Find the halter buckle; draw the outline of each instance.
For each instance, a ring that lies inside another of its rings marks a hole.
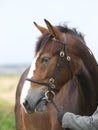
[[[46,100],[47,102],[51,102],[51,99],[55,96],[55,93],[53,91],[47,91],[45,92],[45,97],[43,98],[43,100]],[[51,96],[49,97],[49,96]],[[50,94],[50,95],[49,95]]]

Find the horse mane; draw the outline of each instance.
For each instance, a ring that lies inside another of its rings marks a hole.
[[[85,42],[84,37],[82,33],[76,30],[78,29],[74,28],[71,29],[67,27],[69,26],[66,25],[63,25],[61,26],[55,26],[63,33],[68,33],[72,35],[76,36],[82,40],[82,42],[83,40],[85,44]],[[37,42],[36,50],[36,54],[40,51],[42,47],[46,44],[48,40],[52,40],[49,38],[49,33],[48,32],[44,34],[40,37],[39,38]]]
[[[71,29],[70,27],[69,29],[67,25],[62,25],[64,26],[57,26],[58,29],[63,33],[68,33],[74,35],[78,37],[85,42],[83,33],[82,33],[76,30],[78,29],[74,28]]]

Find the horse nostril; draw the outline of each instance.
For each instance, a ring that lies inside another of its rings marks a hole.
[[[32,109],[31,108],[29,103],[26,99],[23,103],[24,107],[28,110]]]

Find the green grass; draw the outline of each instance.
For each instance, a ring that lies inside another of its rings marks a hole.
[[[12,75],[10,76],[0,76],[0,130],[16,130],[15,125],[15,120],[14,111],[15,97],[15,93],[17,85],[19,78],[20,77],[16,75]]]
[[[0,110],[0,130],[15,130],[15,122],[14,109],[13,110],[14,106],[8,105],[9,103],[3,100],[2,99],[2,104],[0,101],[0,107],[1,105]]]

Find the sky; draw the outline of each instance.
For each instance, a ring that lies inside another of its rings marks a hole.
[[[37,29],[33,23],[34,22],[35,22],[42,26],[46,27],[45,22],[44,24],[44,19],[47,19],[51,24],[55,25],[59,25],[65,23],[70,27],[73,28],[73,27],[78,29],[77,30],[81,32],[85,35],[85,39],[86,43],[93,53],[97,61],[98,59],[98,49],[97,51],[98,45],[98,0],[0,0],[0,65],[9,64],[18,64],[31,63],[33,58],[36,42],[38,38],[41,34],[38,29]]]

